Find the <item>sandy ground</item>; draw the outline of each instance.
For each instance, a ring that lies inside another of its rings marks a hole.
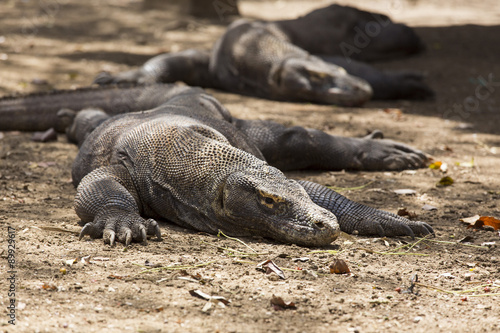
[[[78,240],[77,216],[71,207],[75,191],[70,183],[71,163],[78,149],[61,136],[56,142],[43,144],[30,141],[30,133],[0,132],[0,332],[402,332],[496,332],[500,330],[500,241],[498,231],[468,229],[459,219],[475,215],[500,217],[500,117],[500,61],[500,12],[498,0],[487,0],[475,5],[467,1],[380,1],[357,1],[358,6],[386,13],[413,26],[429,47],[426,53],[413,58],[376,64],[386,69],[411,69],[424,72],[437,95],[435,101],[419,102],[398,101],[372,102],[360,109],[273,102],[212,91],[237,117],[271,119],[287,124],[319,128],[333,134],[360,136],[379,128],[389,138],[415,146],[448,165],[447,171],[426,169],[398,172],[291,172],[289,176],[339,187],[347,197],[394,213],[403,207],[434,226],[438,236],[430,242],[404,238],[384,239],[344,236],[327,248],[305,248],[257,238],[242,239],[251,249],[236,241],[198,233],[164,223],[161,228],[165,240],[144,245],[134,244],[128,248],[105,246],[101,240]],[[142,11],[140,1],[6,1],[0,3],[0,94],[86,86],[101,69],[116,72],[136,66],[155,54],[194,47],[208,48],[224,30],[226,22],[197,20],[168,11]],[[243,15],[268,18],[293,17],[328,1],[241,1]],[[285,270],[286,279],[256,270],[256,264],[269,259]],[[352,275],[329,274],[329,266],[336,258],[346,260]],[[189,291],[198,289],[210,295],[222,296],[232,302],[225,306],[193,296]],[[273,294],[295,304],[296,308],[278,311],[270,304]],[[15,274],[8,273],[8,239],[15,239]],[[12,296],[16,299],[15,326],[9,324],[9,306]],[[454,185],[441,187],[435,185],[444,175],[454,178]],[[421,285],[414,286],[413,293],[405,293],[416,275]],[[413,189],[415,195],[397,195],[396,189]],[[425,211],[423,205],[433,205],[437,210]]]

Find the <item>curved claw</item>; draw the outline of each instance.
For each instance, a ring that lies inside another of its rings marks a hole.
[[[418,221],[415,226],[416,231],[419,235],[426,236],[430,234],[435,235],[435,233],[432,227],[428,224],[427,223]]]
[[[411,228],[407,225],[402,225],[402,227],[406,233],[406,235],[412,238],[413,239],[415,238],[415,234]]]
[[[155,234],[158,240],[161,241],[162,239],[160,228],[158,224],[156,224],[155,229]]]
[[[81,230],[80,234],[79,235],[79,240],[80,240],[86,235],[91,235],[92,224],[93,223],[89,222],[85,224]]]
[[[432,227],[433,226],[431,226],[428,224],[424,222],[423,221],[423,225],[424,227],[428,233],[429,234],[435,235],[435,233]]]
[[[103,239],[105,244],[110,244],[110,246],[114,246],[115,244],[116,238],[116,234],[113,230],[109,229],[105,229],[103,233]]]
[[[140,237],[139,236],[138,241],[146,243],[147,241],[147,236],[146,229],[144,225],[142,225],[139,227]]]
[[[125,233],[125,245],[127,248],[130,244],[132,240],[132,231],[128,228],[126,228]]]
[[[158,240],[162,241],[160,228],[156,220],[152,219],[149,219],[145,221],[145,227],[147,231],[147,235],[156,236]]]

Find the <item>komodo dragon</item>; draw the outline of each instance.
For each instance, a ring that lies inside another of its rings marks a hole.
[[[54,121],[51,117],[62,107],[78,108],[92,106],[101,107],[112,113],[129,112],[111,117],[100,111],[81,111],[76,116],[67,134],[81,146],[72,169],[73,184],[77,187],[75,209],[83,226],[80,236],[103,237],[106,243],[145,241],[148,234],[160,237],[160,229],[155,219],[165,219],[182,226],[210,233],[224,232],[236,236],[260,235],[283,242],[309,246],[319,246],[331,243],[341,231],[366,235],[424,235],[434,231],[427,223],[413,221],[351,201],[334,191],[316,183],[288,179],[280,170],[313,168],[335,170],[341,169],[392,170],[424,166],[426,158],[424,154],[407,146],[388,140],[376,140],[372,136],[364,138],[349,138],[333,136],[317,130],[298,127],[287,128],[271,121],[243,120],[235,118],[214,98],[201,89],[175,85],[155,85],[147,87],[88,89],[0,100],[0,130],[16,129],[31,130],[49,126],[41,117]],[[17,115],[24,113],[36,118],[41,119],[19,129]],[[62,118],[69,118],[66,110]]]
[[[422,75],[406,72],[398,73],[382,72],[368,65],[354,60],[370,60],[387,59],[416,53],[422,50],[422,43],[412,29],[402,24],[395,24],[385,15],[370,13],[350,7],[333,5],[314,11],[298,19],[268,22],[239,20],[230,25],[225,33],[216,43],[211,53],[198,50],[189,50],[156,56],[148,61],[139,69],[113,75],[103,72],[96,77],[95,82],[101,84],[132,82],[137,83],[170,82],[183,81],[189,85],[222,89],[228,91],[279,100],[300,101],[348,106],[360,106],[372,97],[378,99],[421,99],[433,96],[433,92],[422,80]]]

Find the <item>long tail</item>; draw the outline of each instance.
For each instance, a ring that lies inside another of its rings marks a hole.
[[[119,86],[89,87],[72,90],[57,90],[46,93],[36,93],[24,95],[16,95],[0,98],[0,131],[12,130],[27,131],[41,131],[53,128],[62,133],[68,125],[57,116],[58,111],[65,108],[77,111],[91,107],[103,109],[108,114],[117,114],[150,109],[169,99],[174,94],[185,87],[166,84],[157,84],[149,86]]]

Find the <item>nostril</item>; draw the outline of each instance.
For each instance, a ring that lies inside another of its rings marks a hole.
[[[325,227],[324,223],[319,221],[315,221],[317,222],[314,222],[316,227],[318,227],[320,229],[324,229]]]

